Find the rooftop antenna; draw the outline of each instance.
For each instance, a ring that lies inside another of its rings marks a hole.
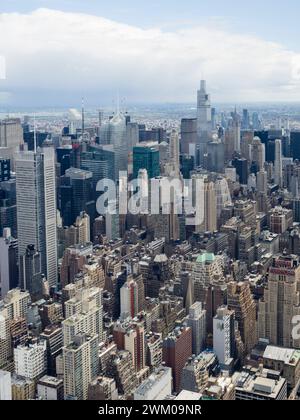
[[[83,137],[85,129],[85,116],[84,103],[84,99],[82,96],[82,137]]]
[[[37,151],[37,143],[36,128],[36,117],[34,112],[34,153],[38,152]]]

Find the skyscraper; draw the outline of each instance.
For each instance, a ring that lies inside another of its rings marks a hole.
[[[100,140],[101,144],[109,144],[113,146],[113,150],[115,154],[115,179],[118,180],[119,178],[119,171],[126,171],[128,167],[128,154],[129,150],[127,140],[127,132],[126,119],[123,113],[117,111],[115,115],[106,123],[101,126],[100,133]]]
[[[159,176],[160,174],[159,156],[159,152],[156,148],[152,147],[148,147],[146,143],[146,145],[140,145],[133,148],[133,178],[136,179],[138,178],[139,172],[142,169],[146,169],[148,174],[148,178],[151,179]]]
[[[196,118],[192,118],[190,119],[186,118],[181,120],[181,152],[190,156],[196,157],[197,132],[197,120]]]
[[[275,142],[275,153],[274,172],[274,178],[275,184],[276,184],[280,187],[282,187],[282,148],[281,141],[280,139],[276,139]]]
[[[71,397],[76,398],[79,400],[86,400],[88,396],[88,389],[89,383],[97,377],[99,367],[98,352],[98,336],[96,335],[91,336],[84,334],[79,334],[74,337],[73,342],[63,348],[64,384],[64,389],[65,397]]]
[[[181,379],[182,371],[188,359],[192,354],[192,331],[190,327],[185,328],[176,328],[173,333],[169,334],[167,338],[163,342],[163,360],[167,366],[172,368],[173,380],[173,387],[175,392],[179,392],[181,383]]]
[[[203,348],[205,342],[206,334],[206,311],[202,307],[202,302],[196,302],[191,306],[189,311],[189,315],[187,319],[187,325],[191,328],[192,332],[192,351],[195,356],[199,355]]]
[[[18,241],[11,236],[11,231],[8,227],[8,229],[4,229],[3,236],[4,237],[0,237],[0,296],[2,299],[5,297],[9,290],[16,288],[18,285],[19,278],[18,265]]]
[[[28,246],[24,254],[20,256],[20,284],[22,289],[29,291],[31,297],[34,302],[42,298],[43,292],[43,278],[41,270],[41,254],[35,249],[34,245],[28,245]]]
[[[264,338],[269,339],[270,344],[287,347],[299,347],[299,340],[294,342],[292,332],[293,326],[292,322],[293,316],[300,316],[300,296],[299,292],[300,282],[300,266],[299,257],[291,255],[281,255],[273,258],[273,263],[269,270],[268,283],[267,287],[264,291],[264,296],[259,303],[258,321],[259,333],[259,338]]]
[[[178,176],[179,174],[180,161],[179,138],[178,132],[175,130],[173,130],[170,137],[170,146],[169,144],[170,150],[170,161],[173,167],[173,171],[175,176]]]
[[[227,302],[229,310],[234,310],[235,314],[235,318],[238,324],[242,339],[245,346],[245,351],[249,354],[251,351],[257,343],[257,334],[256,311],[256,305],[253,299],[249,284],[247,282],[243,282],[239,283],[231,282],[228,286],[228,293]]]
[[[214,318],[213,323],[213,347],[216,354],[221,365],[226,365],[234,355],[234,342],[235,338],[234,333],[234,311],[229,310],[225,305],[217,310],[217,314]]]
[[[197,96],[197,132],[199,152],[200,156],[199,157],[200,163],[203,163],[204,155],[207,150],[207,143],[210,141],[212,128],[211,113],[211,108],[210,97],[207,93],[206,88],[206,81],[201,79],[200,89]]]
[[[56,198],[55,175],[54,152],[53,148],[47,148],[32,152],[21,152],[17,154],[16,163],[17,209],[19,255],[24,255],[29,244],[34,246],[41,254],[41,261],[42,271],[46,276],[50,286],[55,286],[57,282],[57,253]]]

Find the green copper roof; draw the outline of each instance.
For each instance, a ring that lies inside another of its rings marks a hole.
[[[202,253],[204,254],[200,254],[197,258],[196,262],[199,263],[213,262],[215,259],[215,255],[212,253]]]

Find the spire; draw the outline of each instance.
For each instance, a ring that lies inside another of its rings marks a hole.
[[[36,123],[35,112],[34,114],[34,153],[38,152],[37,151],[37,144],[36,129]]]
[[[202,78],[200,85],[200,89],[201,91],[206,92],[206,80],[203,80]]]
[[[83,137],[85,129],[85,116],[84,103],[84,99],[82,96],[82,137]]]

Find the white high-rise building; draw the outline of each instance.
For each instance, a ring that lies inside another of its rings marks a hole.
[[[14,170],[14,156],[24,142],[23,137],[23,131],[20,119],[16,118],[8,118],[0,121],[0,143],[1,157],[5,159],[11,159],[11,169]]]
[[[195,302],[190,308],[189,315],[187,319],[187,325],[191,328],[192,332],[192,350],[194,355],[199,355],[203,348],[205,342],[206,336],[206,311],[202,307],[202,302]]]
[[[35,245],[35,247],[41,254],[42,259],[41,263],[43,272],[46,276],[50,286],[55,286],[57,282],[57,235],[56,216],[57,210],[56,201],[55,168],[54,149],[50,148],[39,149],[37,152],[21,152],[17,154],[16,161],[16,180],[17,200],[18,204],[17,209],[18,238],[19,244],[19,256],[24,255],[28,245]]]
[[[278,186],[282,187],[282,150],[281,141],[280,139],[276,139],[275,142],[275,154],[274,173],[274,178],[275,184],[280,185]]]
[[[197,133],[198,141],[200,156],[200,163],[203,162],[203,157],[207,150],[207,144],[211,138],[212,125],[211,108],[210,95],[207,94],[206,85],[206,81],[201,79],[200,89],[197,96]]]
[[[47,367],[46,350],[46,341],[42,341],[38,343],[24,345],[20,345],[14,349],[14,356],[15,370],[16,374],[25,378],[35,380],[42,376],[46,371]]]
[[[262,170],[257,173],[257,190],[260,194],[261,193],[267,194],[268,186],[268,175],[266,171]]]
[[[128,146],[127,137],[128,133],[127,132],[126,119],[123,113],[117,111],[115,115],[106,123],[101,126],[100,131],[100,138],[101,144],[109,144],[113,146],[113,150],[115,154],[115,179],[118,180],[119,178],[119,171],[127,171],[128,167],[128,154],[129,150]]]
[[[11,377],[11,373],[6,371],[0,370],[0,400],[12,400],[12,392]]]
[[[139,387],[135,390],[134,395],[134,400],[151,401],[160,400],[164,400],[168,396],[172,394],[172,369],[168,367],[160,367],[153,372],[146,380],[141,383]]]
[[[232,358],[233,354],[234,328],[234,311],[230,310],[225,306],[218,309],[216,315],[213,320],[213,347],[216,354],[221,365],[225,364]]]

